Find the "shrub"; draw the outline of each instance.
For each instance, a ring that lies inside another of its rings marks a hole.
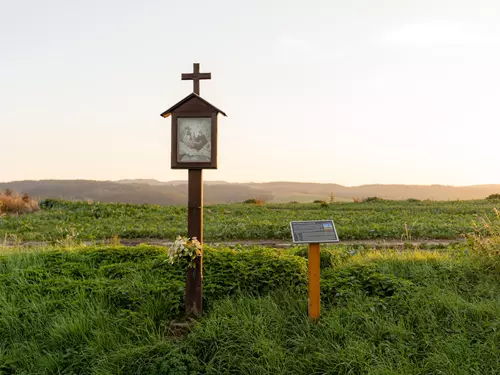
[[[54,207],[58,202],[56,199],[45,199],[41,201],[40,201],[39,205],[41,209],[49,209]]]
[[[410,203],[413,203],[420,202],[420,200],[415,198],[408,198],[406,201]]]
[[[204,251],[204,297],[208,300],[213,300],[230,295],[241,293],[256,295],[260,295],[281,287],[293,289],[307,285],[307,263],[304,258],[290,254],[285,250],[281,250],[265,248],[257,248],[241,251],[226,249],[212,249],[208,247]]]
[[[322,270],[333,267],[341,265],[345,260],[351,257],[357,252],[350,248],[339,248],[335,249],[323,248],[320,252],[320,267]],[[300,247],[300,248],[289,250],[291,254],[297,255],[306,259],[308,258],[308,247]]]
[[[379,197],[374,196],[372,197],[368,197],[363,199],[362,202],[368,203],[371,202],[375,202],[384,201],[384,199]]]
[[[263,200],[254,198],[250,198],[252,199],[248,199],[243,202],[245,204],[262,205],[266,204],[265,203]]]
[[[374,296],[384,298],[391,297],[397,294],[406,293],[413,284],[411,281],[399,278],[398,276],[382,273],[377,270],[375,264],[355,264],[342,268],[331,268],[322,273],[322,278],[321,293],[327,301],[332,302],[344,299],[348,296],[352,296],[360,293],[367,296]]]
[[[488,200],[500,200],[500,194],[496,193],[498,194],[492,194],[485,198]]]
[[[29,196],[27,193],[17,194],[10,189],[6,189],[3,193],[0,194],[0,213],[13,213],[17,214],[34,212],[40,209],[37,201]]]
[[[327,202],[323,200],[314,200],[313,203],[318,204],[327,204]]]

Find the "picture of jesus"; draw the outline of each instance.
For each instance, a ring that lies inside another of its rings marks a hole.
[[[207,117],[195,118],[185,118],[179,117],[177,120],[178,125],[177,154],[177,162],[211,162],[211,118]]]

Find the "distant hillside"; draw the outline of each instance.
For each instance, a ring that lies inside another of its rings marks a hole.
[[[386,199],[397,200],[409,199],[407,198],[438,200],[456,200],[483,199],[489,195],[500,192],[500,185],[479,185],[458,187],[442,185],[366,185],[352,187],[348,187],[336,184],[304,183],[290,182],[272,182],[266,183],[247,184],[252,187],[272,191],[278,200],[290,198],[292,192],[298,197],[320,199],[328,200],[332,192],[337,200],[347,200],[351,201],[355,198],[363,198],[375,196]],[[294,200],[302,201],[299,198]]]
[[[185,185],[187,184],[187,180],[177,180],[165,182],[160,181],[153,179],[126,179],[122,180],[119,180],[115,182],[127,184],[133,183],[136,184],[138,183],[147,184],[155,186],[179,185]],[[205,181],[205,185],[220,185],[229,184],[228,182],[222,181]]]
[[[121,202],[125,203],[170,205],[175,204],[187,204],[187,186],[185,182],[177,185],[163,184],[123,183],[107,181],[73,180],[42,180],[40,181],[20,181],[5,183],[0,183],[0,190],[11,189],[17,192],[25,192],[32,196],[42,199],[49,198],[59,198],[69,200],[90,200],[104,202]],[[273,200],[273,195],[270,191],[266,191],[243,185],[231,186],[227,184],[215,185],[208,184],[204,186],[204,202],[207,204],[240,202],[251,197],[256,197],[268,201]]]
[[[482,199],[491,194],[500,193],[500,185],[482,185],[458,187],[438,185],[365,185],[353,187],[348,187],[336,184],[304,183],[290,182],[248,183],[230,183],[222,181],[209,181],[204,183],[204,200],[206,204],[241,202],[250,198],[255,198],[270,202],[288,202],[293,201],[310,202],[318,199],[328,201],[332,194],[336,201],[350,201],[375,196],[387,199],[400,200],[409,198],[439,200],[455,200]],[[0,191],[9,188],[18,192],[25,192],[40,199],[49,198],[60,198],[70,200],[91,200],[105,202],[120,202],[140,204],[144,203],[166,205],[187,203],[187,181],[175,181],[165,182],[149,180],[98,181],[86,180],[59,180],[21,181],[5,183],[0,183]]]

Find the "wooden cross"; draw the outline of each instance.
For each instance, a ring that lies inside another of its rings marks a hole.
[[[211,79],[211,73],[200,73],[199,64],[200,63],[194,63],[193,66],[193,73],[182,73],[181,75],[181,79],[184,80],[193,80],[193,92],[199,95],[200,95],[200,86],[199,81],[203,79]]]

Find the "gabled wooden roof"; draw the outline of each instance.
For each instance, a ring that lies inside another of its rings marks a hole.
[[[227,117],[227,116],[224,112],[217,108],[197,94],[196,93],[192,93],[186,97],[176,104],[167,110],[162,113],[161,116],[165,118],[169,117],[173,111],[174,111],[178,108],[192,99],[195,98],[200,101],[212,108],[215,112],[220,113]]]

